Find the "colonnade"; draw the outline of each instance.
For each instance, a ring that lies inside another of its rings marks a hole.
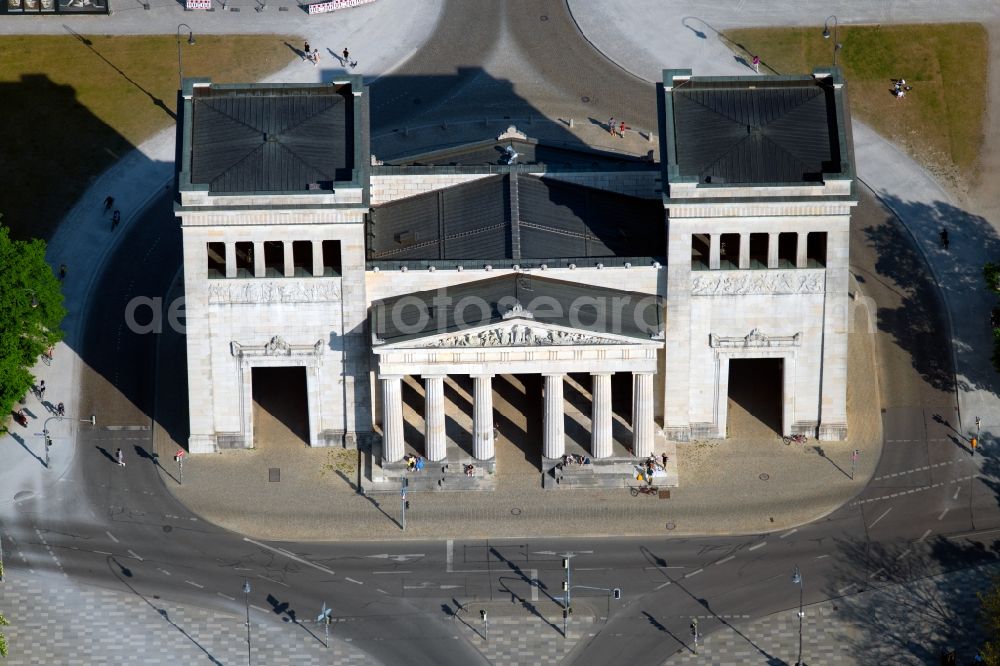
[[[392,463],[403,458],[405,451],[401,375],[382,375],[381,380],[383,413],[383,457]],[[563,389],[565,375],[561,373],[544,373],[544,416],[542,454],[544,458],[559,458],[565,454],[564,402]],[[653,371],[633,372],[633,403],[632,407],[633,453],[640,458],[652,455],[655,426],[653,412]],[[495,456],[494,441],[492,374],[473,374],[473,456],[480,460],[489,460]],[[445,407],[443,386],[445,375],[422,375],[425,391],[425,457],[433,462],[446,459]],[[592,400],[591,457],[606,458],[612,455],[612,417],[611,372],[596,372],[592,374]]]

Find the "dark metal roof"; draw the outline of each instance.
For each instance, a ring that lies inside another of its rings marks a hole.
[[[519,304],[530,316],[531,321],[600,333],[608,333],[636,338],[639,342],[648,341],[662,330],[659,298],[648,294],[599,287],[519,273],[468,282],[439,289],[413,293],[374,302],[370,311],[373,336],[387,344],[501,322],[515,304]]]
[[[192,103],[193,111],[191,161],[191,182],[207,185],[212,193],[301,191],[315,187],[330,189],[334,181],[351,181],[354,164],[353,98],[349,86],[341,86],[339,90],[331,88],[315,89],[236,89],[196,88]]]
[[[788,183],[820,181],[823,173],[840,173],[841,163],[833,87],[827,79],[770,80],[766,78],[743,78],[709,81],[690,80],[675,87],[672,92],[676,156],[679,175],[697,178],[699,182],[722,183]]]
[[[636,157],[594,150],[587,150],[543,144],[533,140],[510,139],[498,141],[485,141],[424,153],[385,160],[384,165],[405,166],[465,166],[506,165],[505,148],[512,145],[518,154],[516,164],[577,167],[616,167],[627,166],[634,169],[641,164],[650,164],[647,160]]]
[[[513,259],[661,256],[665,251],[664,209],[661,201],[642,199],[545,178],[522,175],[489,176],[473,182],[385,204],[374,209],[369,230],[368,260]]]

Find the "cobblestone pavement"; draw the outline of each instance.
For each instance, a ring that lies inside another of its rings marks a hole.
[[[129,594],[97,587],[73,585],[64,579],[17,573],[7,575],[0,587],[0,603],[11,625],[4,630],[10,644],[10,655],[3,663],[10,666],[37,666],[41,664],[103,664],[157,666],[203,663],[228,664],[245,662],[247,655],[246,626],[242,600],[233,599],[233,614],[216,612],[135,594]],[[336,624],[331,634],[330,649],[321,644],[322,627],[282,624],[267,618],[269,611],[251,607],[251,653],[255,664],[309,666],[325,664],[352,666],[372,663],[365,653],[334,637]]]
[[[926,578],[903,585],[881,582],[873,583],[879,588],[805,607],[802,623],[802,661],[810,666],[868,666],[872,664],[935,664],[940,655],[919,647],[959,635],[965,640],[951,644],[960,664],[973,662],[976,647],[983,638],[976,624],[977,592],[987,589],[991,577],[1000,571],[1000,566],[992,565]],[[739,617],[720,619],[711,615],[699,616],[699,628],[705,634],[695,655],[692,644],[664,661],[671,666],[689,664],[708,664],[742,666],[792,664],[798,659],[799,620],[796,607],[749,623]]]

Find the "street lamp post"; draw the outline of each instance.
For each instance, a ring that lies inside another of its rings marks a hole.
[[[823,34],[824,39],[829,39],[830,35],[828,27],[830,20],[833,19],[834,31],[834,40],[833,61],[833,65],[837,66],[837,52],[842,48],[842,44],[839,42],[838,35],[838,19],[834,14],[825,19]]]
[[[42,434],[44,439],[45,459],[45,465],[48,470],[50,463],[50,458],[49,453],[52,442],[47,424],[52,420],[65,420],[71,418],[63,415],[55,415],[47,418],[43,424],[43,429]],[[91,424],[92,426],[96,425],[96,416],[91,414],[91,417],[84,419],[77,419],[81,422]]]
[[[179,87],[182,87],[183,73],[181,47],[180,39],[181,33],[181,27],[186,28],[189,32],[187,41],[188,45],[195,45],[195,41],[191,27],[184,23],[177,25],[176,40],[178,63]]]
[[[804,613],[803,608],[803,579],[798,565],[795,565],[793,572],[792,580],[793,584],[798,584],[800,593],[798,617],[799,617],[799,637],[798,658],[795,666],[802,666],[802,638]]]
[[[570,567],[570,558],[563,558],[562,562],[565,573],[565,580],[563,584],[564,593],[564,599],[563,620],[564,618],[563,629],[564,639],[568,638],[568,620],[569,616],[572,612],[571,601],[571,589],[570,582],[571,578]]]
[[[246,618],[248,653],[248,666],[251,666],[251,635],[249,615],[249,607],[248,596],[251,591],[251,587],[247,579],[245,577],[243,588],[242,588],[245,596]]]

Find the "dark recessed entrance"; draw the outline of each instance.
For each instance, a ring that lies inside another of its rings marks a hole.
[[[252,369],[252,387],[254,418],[254,447],[299,445],[309,445],[308,408],[306,385],[306,367],[294,367],[261,367]]]
[[[497,428],[497,437],[495,444],[498,474],[538,473],[541,469],[543,430],[543,388],[544,378],[538,374],[495,375],[493,383],[494,423]]]
[[[781,433],[783,359],[731,359],[729,365],[729,385],[727,429],[727,437],[753,437],[768,436]]]

